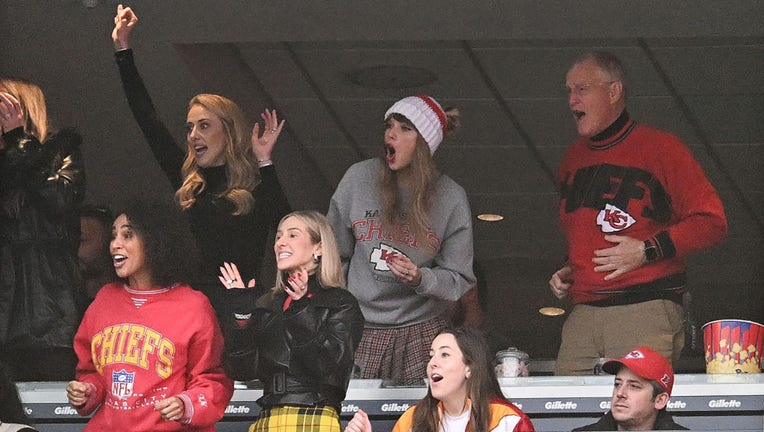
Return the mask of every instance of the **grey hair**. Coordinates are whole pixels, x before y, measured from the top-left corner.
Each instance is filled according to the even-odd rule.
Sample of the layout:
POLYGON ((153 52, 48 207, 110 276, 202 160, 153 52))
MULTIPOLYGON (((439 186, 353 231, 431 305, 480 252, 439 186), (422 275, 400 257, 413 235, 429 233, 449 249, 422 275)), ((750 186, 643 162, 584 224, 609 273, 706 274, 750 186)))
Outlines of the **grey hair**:
POLYGON ((593 51, 584 54, 576 59, 573 66, 589 61, 593 62, 598 68, 608 75, 610 80, 621 82, 624 90, 624 94, 626 93, 627 83, 627 78, 626 71, 620 59, 612 53, 604 51, 593 51))

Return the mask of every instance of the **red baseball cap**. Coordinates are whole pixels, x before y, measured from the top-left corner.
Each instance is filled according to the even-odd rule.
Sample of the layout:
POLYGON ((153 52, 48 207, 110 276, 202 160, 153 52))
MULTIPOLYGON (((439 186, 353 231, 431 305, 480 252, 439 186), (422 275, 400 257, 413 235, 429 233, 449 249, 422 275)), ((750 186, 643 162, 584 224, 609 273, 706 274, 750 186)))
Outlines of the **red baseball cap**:
POLYGON ((622 358, 618 359, 611 359, 603 364, 602 369, 609 374, 616 374, 622 365, 628 368, 637 375, 645 379, 655 381, 670 395, 674 384, 674 375, 672 367, 668 360, 659 353, 645 346, 641 346, 632 350, 622 358))

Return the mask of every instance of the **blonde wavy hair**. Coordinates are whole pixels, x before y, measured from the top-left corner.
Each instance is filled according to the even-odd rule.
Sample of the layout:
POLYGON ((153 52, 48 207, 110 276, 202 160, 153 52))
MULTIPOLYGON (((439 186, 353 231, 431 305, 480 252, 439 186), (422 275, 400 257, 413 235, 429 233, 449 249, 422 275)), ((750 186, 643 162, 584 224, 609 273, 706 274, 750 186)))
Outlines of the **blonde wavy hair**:
POLYGON ((34 136, 42 143, 49 137, 50 129, 48 123, 47 109, 44 95, 42 89, 35 84, 27 80, 11 78, 0 78, 0 91, 6 92, 12 95, 19 100, 23 115, 24 125, 24 131, 34 136))
MULTIPOLYGON (((228 180, 227 189, 220 195, 234 204, 235 208, 233 215, 238 215, 250 213, 254 206, 254 198, 251 192, 260 181, 259 171, 248 138, 248 126, 244 115, 240 108, 231 100, 222 96, 213 94, 198 94, 191 99, 188 106, 189 110, 196 105, 203 107, 219 117, 224 128, 225 136, 225 148, 224 153, 226 172, 228 180)), ((183 210, 187 210, 195 203, 197 194, 206 188, 206 182, 200 172, 194 151, 188 150, 182 168, 183 183, 175 194, 176 200, 183 210)))
MULTIPOLYGON (((404 221, 402 215, 406 215, 405 219, 412 234, 421 241, 425 240, 430 223, 429 214, 432 205, 431 198, 435 183, 438 177, 438 171, 427 144, 419 131, 413 157, 409 166, 403 171, 392 171, 383 160, 381 165, 382 173, 380 184, 380 189, 382 209, 382 220, 389 229, 394 231, 403 229, 404 221), (410 195, 408 202, 404 202, 401 196, 401 188, 407 188, 410 195)), ((457 108, 450 108, 445 110, 447 122, 444 137, 460 125, 460 114, 457 108)), ((395 113, 390 115, 386 121, 392 118, 417 130, 408 118, 399 113, 395 113)))
MULTIPOLYGON (((288 214, 281 219, 279 223, 279 230, 284 221, 290 217, 294 217, 304 224, 311 239, 313 245, 320 243, 322 254, 319 258, 317 263, 316 272, 319 283, 326 288, 345 288, 345 284, 343 276, 341 261, 336 239, 331 226, 326 217, 322 214, 313 210, 307 210, 303 211, 295 211, 288 214)), ((276 282, 273 291, 274 294, 284 290, 285 272, 277 271, 276 282)))

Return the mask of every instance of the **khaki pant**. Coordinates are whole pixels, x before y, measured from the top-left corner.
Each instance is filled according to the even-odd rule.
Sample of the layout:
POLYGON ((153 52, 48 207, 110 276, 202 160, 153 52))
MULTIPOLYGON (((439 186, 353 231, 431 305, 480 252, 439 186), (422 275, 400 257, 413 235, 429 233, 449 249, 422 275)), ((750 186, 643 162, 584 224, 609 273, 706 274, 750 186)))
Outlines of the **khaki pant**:
POLYGON ((575 305, 563 327, 561 344, 555 368, 555 375, 593 375, 594 368, 600 358, 617 358, 623 356, 635 347, 642 345, 650 347, 675 363, 678 359, 684 344, 683 307, 671 300, 654 300, 645 302, 627 305, 601 307, 585 305, 575 305))

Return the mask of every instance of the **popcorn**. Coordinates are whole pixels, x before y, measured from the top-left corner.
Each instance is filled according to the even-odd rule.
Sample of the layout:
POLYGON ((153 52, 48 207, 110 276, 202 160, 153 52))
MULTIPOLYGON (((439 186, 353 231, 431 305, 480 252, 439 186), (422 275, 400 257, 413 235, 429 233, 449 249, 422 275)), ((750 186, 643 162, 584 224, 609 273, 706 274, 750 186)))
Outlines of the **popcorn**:
POLYGON ((761 373, 762 355, 764 351, 764 326, 755 322, 738 320, 720 320, 707 323, 703 326, 706 366, 707 373, 761 373))

